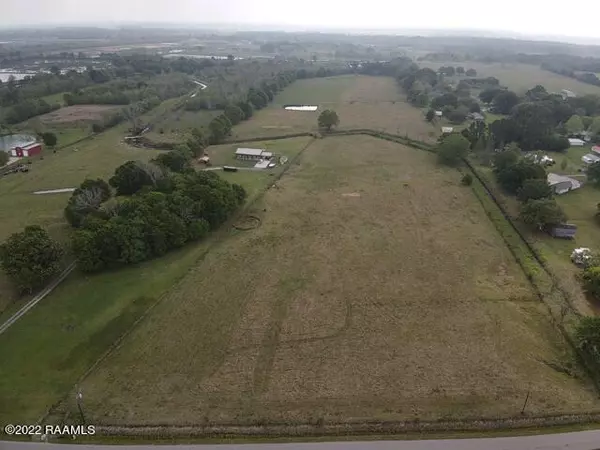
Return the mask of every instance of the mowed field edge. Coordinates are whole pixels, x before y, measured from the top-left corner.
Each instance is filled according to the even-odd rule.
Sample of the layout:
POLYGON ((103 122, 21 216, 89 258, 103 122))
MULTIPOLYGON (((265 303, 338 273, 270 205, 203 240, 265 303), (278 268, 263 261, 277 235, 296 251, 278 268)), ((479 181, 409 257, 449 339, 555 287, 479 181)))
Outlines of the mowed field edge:
POLYGON ((518 415, 529 392, 528 414, 567 413, 598 408, 593 389, 588 383, 551 368, 571 359, 566 345, 470 189, 461 186, 459 172, 436 166, 432 154, 363 136, 328 138, 315 143, 303 154, 300 165, 293 169, 264 196, 262 227, 230 236, 187 275, 133 333, 84 382, 86 415, 97 424, 156 424, 243 423, 322 420, 437 419, 518 415))

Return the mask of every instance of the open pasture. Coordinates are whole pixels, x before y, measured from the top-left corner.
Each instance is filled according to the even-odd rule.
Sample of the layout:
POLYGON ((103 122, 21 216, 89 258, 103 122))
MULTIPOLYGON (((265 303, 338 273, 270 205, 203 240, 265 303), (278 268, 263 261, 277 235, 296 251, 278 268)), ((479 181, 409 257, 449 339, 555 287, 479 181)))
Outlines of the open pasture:
POLYGON ((569 357, 566 347, 522 273, 470 189, 461 185, 459 172, 435 165, 434 155, 364 136, 325 138, 314 142, 302 155, 299 163, 270 189, 255 211, 263 224, 255 230, 234 233, 204 257, 105 361, 83 382, 87 419, 97 424, 176 424, 370 420, 518 416, 527 392, 531 393, 526 412, 541 414, 587 410, 598 406, 592 391, 584 382, 554 369, 569 357))
POLYGON ((267 108, 256 112, 251 119, 235 127, 232 136, 237 139, 248 137, 271 136, 303 132, 317 131, 317 119, 320 112, 325 109, 335 109, 340 119, 339 129, 362 128, 370 128, 410 137, 428 142, 434 142, 440 130, 425 121, 422 111, 405 102, 404 96, 392 78, 364 76, 340 76, 336 77, 299 80, 279 94, 267 108), (282 107, 289 104, 302 105, 316 105, 320 107, 316 112, 296 111, 287 111, 282 107))
POLYGON ((431 68, 435 70, 442 66, 462 66, 466 69, 471 68, 476 69, 478 77, 495 77, 501 82, 499 83, 520 94, 524 94, 528 90, 539 84, 544 86, 550 92, 559 92, 563 89, 567 89, 572 91, 579 95, 590 94, 600 95, 600 87, 595 86, 564 76, 547 71, 542 69, 538 66, 526 64, 510 63, 486 63, 466 61, 467 62, 444 62, 418 61, 419 66, 431 68))

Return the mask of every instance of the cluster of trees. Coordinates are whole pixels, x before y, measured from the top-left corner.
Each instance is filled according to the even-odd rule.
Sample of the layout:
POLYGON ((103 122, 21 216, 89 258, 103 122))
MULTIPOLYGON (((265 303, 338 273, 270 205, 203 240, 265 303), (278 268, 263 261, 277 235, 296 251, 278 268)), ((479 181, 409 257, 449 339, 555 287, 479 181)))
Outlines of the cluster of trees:
POLYGON ((245 201, 246 193, 241 186, 228 183, 213 172, 194 172, 189 166, 189 155, 177 150, 162 155, 148 163, 129 161, 118 168, 108 184, 102 180, 86 180, 73 194, 65 211, 66 218, 76 228, 72 241, 73 250, 81 269, 89 273, 139 262, 163 255, 171 250, 200 239, 223 223, 245 201), (112 198, 109 184, 115 191, 116 197, 112 198))
POLYGON ((16 124, 30 118, 50 112, 60 108, 60 105, 56 104, 51 105, 42 99, 29 99, 20 102, 6 109, 3 116, 4 121, 8 124, 16 124))
POLYGON ((511 142, 515 142, 525 151, 536 150, 563 151, 569 148, 569 143, 566 137, 567 133, 565 125, 573 115, 574 111, 570 104, 557 95, 549 94, 543 86, 539 85, 528 91, 522 99, 514 92, 502 89, 488 89, 481 92, 480 96, 481 100, 487 103, 491 103, 494 111, 503 114, 508 114, 507 118, 493 122, 490 127, 491 132, 495 139, 496 146, 500 148, 511 142))
POLYGON ((568 219, 553 197, 553 192, 547 181, 547 174, 544 168, 539 164, 522 156, 519 148, 514 143, 494 156, 494 173, 500 185, 509 193, 517 196, 521 203, 520 218, 523 222, 539 230, 546 231, 557 225, 563 224, 568 219))
POLYGON ((477 77, 477 71, 472 68, 466 69, 462 66, 456 66, 458 67, 450 66, 443 66, 438 69, 438 73, 448 76, 461 75, 459 76, 465 75, 469 77, 477 77))

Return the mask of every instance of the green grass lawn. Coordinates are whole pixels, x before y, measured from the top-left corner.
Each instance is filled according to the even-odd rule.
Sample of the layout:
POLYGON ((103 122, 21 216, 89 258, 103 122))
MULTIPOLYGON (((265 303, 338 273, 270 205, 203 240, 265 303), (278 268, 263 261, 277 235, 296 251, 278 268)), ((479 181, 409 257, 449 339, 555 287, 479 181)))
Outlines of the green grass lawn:
MULTIPOLYGON (((172 287, 204 254, 210 245, 216 242, 217 238, 210 237, 204 242, 192 245, 164 257, 136 266, 92 276, 74 273, 58 289, 0 337, 0 352, 2 359, 0 370, 0 405, 10 405, 10 408, 0 408, 0 423, 20 421, 32 423, 72 388, 75 382, 96 359, 137 320, 146 309, 172 287), (22 355, 36 355, 30 358, 22 355)), ((39 174, 31 181, 5 178, 0 181, 12 181, 8 196, 0 197, 0 212, 18 209, 18 204, 28 203, 31 216, 19 215, 19 224, 45 217, 55 226, 54 232, 65 235, 68 229, 62 218, 62 210, 70 194, 44 197, 28 194, 33 187, 74 184, 89 176, 108 176, 122 160, 153 157, 157 152, 131 148, 118 143, 124 130, 114 130, 96 141, 85 145, 76 153, 59 152, 54 157, 35 162, 31 174, 39 174), (100 159, 104 163, 94 165, 100 159)), ((248 190, 248 202, 253 201, 261 191, 286 166, 279 166, 271 171, 257 172, 218 173, 228 180, 242 185, 248 190)), ((311 138, 298 138, 285 141, 268 141, 253 144, 291 158, 299 153, 310 142, 311 138)), ((228 155, 231 146, 209 147, 213 155, 228 155)), ((9 217, 0 216, 0 222, 6 231, 17 228, 17 223, 8 221, 9 217)))
POLYGON ((294 83, 276 96, 274 100, 274 105, 296 104, 303 105, 319 105, 324 103, 340 101, 342 94, 353 86, 356 81, 356 77, 351 75, 334 77, 321 78, 306 80, 299 80, 294 83))
POLYGON ((61 106, 65 106, 64 97, 65 92, 61 92, 61 93, 54 94, 42 97, 41 99, 52 105, 53 104, 60 104, 61 106))
POLYGON ((506 117, 508 117, 507 116, 499 114, 495 114, 490 112, 485 112, 485 119, 486 123, 490 124, 498 120, 500 120, 506 117))

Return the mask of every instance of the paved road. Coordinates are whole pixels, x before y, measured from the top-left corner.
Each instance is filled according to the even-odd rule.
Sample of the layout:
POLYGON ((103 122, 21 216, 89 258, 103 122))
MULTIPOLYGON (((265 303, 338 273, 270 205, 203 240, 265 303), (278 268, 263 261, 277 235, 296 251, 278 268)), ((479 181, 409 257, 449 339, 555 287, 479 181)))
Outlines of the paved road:
MULTIPOLYGON (((560 434, 518 437, 506 437, 475 439, 434 440, 410 441, 370 441, 311 443, 259 444, 245 444, 195 445, 161 445, 159 450, 332 450, 483 450, 600 450, 600 431, 584 431, 580 432, 560 434)), ((48 444, 13 442, 0 442, 0 450, 75 450, 71 444, 48 444)), ((94 445, 78 445, 76 450, 143 450, 156 450, 156 446, 152 445, 126 446, 94 445)))
MULTIPOLYGON (((55 289, 75 268, 76 264, 72 263, 62 272, 58 278, 53 281, 53 282, 26 304, 17 312, 5 322, 0 325, 0 335, 4 332, 13 324, 55 289)), ((0 444, 0 450, 2 450, 2 446, 0 444)))

